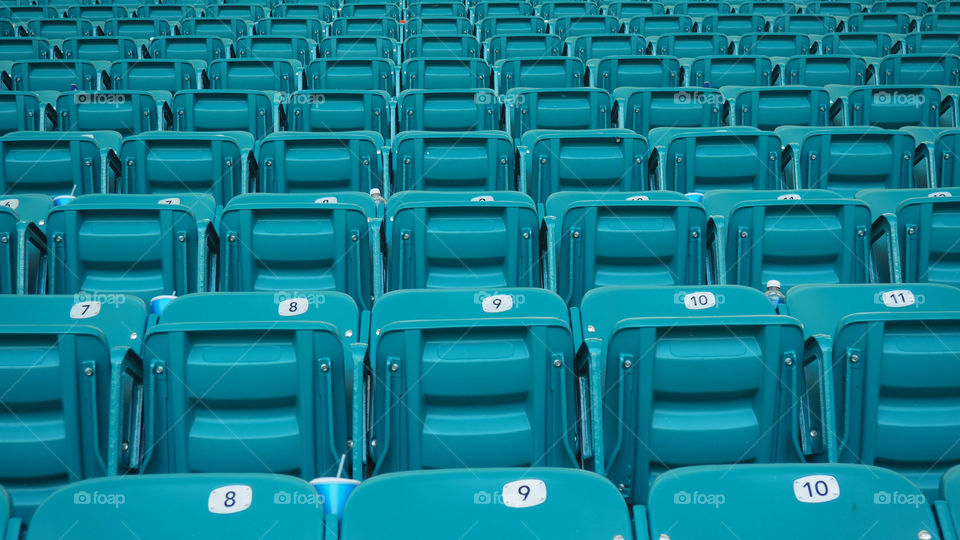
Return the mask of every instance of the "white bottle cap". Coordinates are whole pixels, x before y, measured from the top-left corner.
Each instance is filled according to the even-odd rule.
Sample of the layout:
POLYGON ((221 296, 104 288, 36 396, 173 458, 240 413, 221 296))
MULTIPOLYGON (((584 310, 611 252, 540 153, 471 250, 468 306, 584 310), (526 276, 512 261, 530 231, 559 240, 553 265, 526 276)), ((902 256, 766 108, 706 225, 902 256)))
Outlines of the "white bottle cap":
POLYGON ((770 280, 765 284, 768 289, 772 287, 778 288, 778 289, 782 287, 780 281, 776 280, 770 280))

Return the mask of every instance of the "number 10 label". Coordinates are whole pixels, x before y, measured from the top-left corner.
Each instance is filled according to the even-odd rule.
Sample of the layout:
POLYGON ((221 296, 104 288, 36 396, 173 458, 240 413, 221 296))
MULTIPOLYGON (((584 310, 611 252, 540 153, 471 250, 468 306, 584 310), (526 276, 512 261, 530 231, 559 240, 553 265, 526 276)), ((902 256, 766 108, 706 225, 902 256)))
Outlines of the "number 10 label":
POLYGON ((835 477, 828 475, 813 475, 800 478, 794 481, 793 488, 796 499, 801 502, 808 503, 822 503, 834 500, 838 498, 840 494, 840 490, 838 482, 835 477))

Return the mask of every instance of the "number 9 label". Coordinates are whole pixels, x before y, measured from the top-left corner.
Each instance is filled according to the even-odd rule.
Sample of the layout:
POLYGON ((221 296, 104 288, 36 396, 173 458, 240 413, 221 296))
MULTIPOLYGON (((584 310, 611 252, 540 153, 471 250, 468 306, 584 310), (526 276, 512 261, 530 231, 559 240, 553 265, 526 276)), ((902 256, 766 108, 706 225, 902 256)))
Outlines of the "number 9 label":
POLYGON ((539 505, 546 501, 547 495, 547 490, 545 484, 542 480, 528 479, 511 482, 503 485, 501 492, 504 506, 515 508, 525 508, 539 505))
POLYGON ((496 313, 508 311, 513 308, 513 297, 510 295, 494 295, 483 298, 482 303, 482 308, 484 312, 491 313, 496 313))

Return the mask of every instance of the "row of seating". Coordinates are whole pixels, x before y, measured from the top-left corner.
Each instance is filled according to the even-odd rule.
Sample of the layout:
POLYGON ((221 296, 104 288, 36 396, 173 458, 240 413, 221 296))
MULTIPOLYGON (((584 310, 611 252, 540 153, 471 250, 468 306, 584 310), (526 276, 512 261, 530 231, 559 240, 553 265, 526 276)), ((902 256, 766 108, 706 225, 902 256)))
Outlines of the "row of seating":
MULTIPOLYGON (((841 464, 697 466, 677 469, 654 482, 648 504, 633 508, 633 521, 615 488, 605 479, 589 472, 549 468, 424 471, 386 474, 360 484, 346 502, 342 530, 338 530, 338 515, 326 510, 308 482, 286 476, 257 474, 161 475, 83 480, 54 493, 43 503, 26 532, 27 540, 61 537, 65 534, 92 537, 117 537, 131 533, 140 538, 175 538, 189 534, 242 536, 256 534, 259 538, 440 540, 468 535, 480 537, 511 537, 519 532, 557 540, 610 539, 662 540, 668 538, 714 538, 728 533, 747 540, 774 535, 785 540, 802 540, 811 526, 844 536, 866 539, 912 538, 931 539, 952 538, 960 523, 960 470, 954 468, 942 478, 936 500, 928 500, 904 477, 881 467, 841 464), (170 501, 158 506, 156 500, 170 501)), ((9 521, 10 537, 17 538, 22 527, 19 518, 9 521)))
POLYGON ((610 287, 593 290, 570 312, 560 297, 544 289, 472 289, 396 291, 385 295, 366 313, 343 293, 204 293, 181 296, 150 317, 142 300, 125 295, 0 296, 0 342, 5 358, 0 385, 12 421, 3 425, 1 479, 12 495, 17 514, 26 518, 51 491, 71 481, 121 473, 224 472, 274 472, 309 478, 334 475, 344 459, 354 479, 407 470, 509 466, 581 467, 606 475, 631 505, 647 502, 651 481, 680 466, 709 463, 822 461, 881 465, 901 472, 933 500, 943 472, 960 461, 956 437, 960 421, 949 397, 960 385, 957 363, 960 289, 940 284, 795 286, 787 293, 786 315, 778 315, 762 292, 740 286, 610 287))

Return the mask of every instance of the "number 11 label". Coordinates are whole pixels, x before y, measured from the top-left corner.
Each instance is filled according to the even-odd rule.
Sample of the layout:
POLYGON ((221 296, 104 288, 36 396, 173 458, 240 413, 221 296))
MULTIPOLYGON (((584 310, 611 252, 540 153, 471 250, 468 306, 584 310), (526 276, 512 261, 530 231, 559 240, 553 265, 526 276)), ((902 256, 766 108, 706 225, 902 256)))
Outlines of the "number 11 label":
POLYGON ((528 479, 511 482, 503 485, 501 492, 504 506, 515 508, 525 508, 539 505, 546 501, 547 496, 547 492, 545 484, 542 480, 528 479))
POLYGON ((804 503, 822 503, 834 500, 838 498, 840 494, 840 490, 838 482, 835 477, 828 475, 812 475, 796 479, 793 484, 794 493, 797 500, 804 503))

